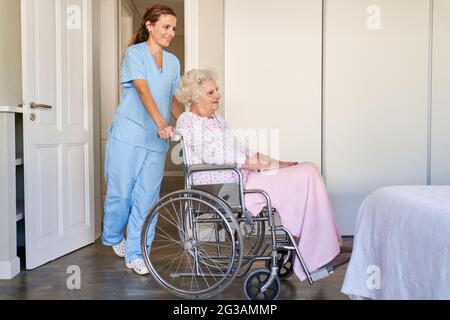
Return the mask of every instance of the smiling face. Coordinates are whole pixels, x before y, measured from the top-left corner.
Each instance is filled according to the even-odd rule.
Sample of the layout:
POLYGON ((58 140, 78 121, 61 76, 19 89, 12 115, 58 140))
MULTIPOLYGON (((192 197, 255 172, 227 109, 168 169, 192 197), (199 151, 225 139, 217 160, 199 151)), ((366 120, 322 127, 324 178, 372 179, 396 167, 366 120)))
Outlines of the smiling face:
POLYGON ((193 103, 191 111, 199 115, 208 117, 212 115, 216 111, 219 109, 220 100, 221 96, 219 92, 219 89, 215 81, 211 80, 207 80, 202 82, 201 87, 201 94, 199 99, 193 103))
POLYGON ((175 36, 177 19, 175 16, 170 15, 166 15, 162 14, 159 18, 157 22, 153 24, 149 21, 147 21, 147 27, 151 35, 151 39, 154 43, 163 48, 167 48, 172 40, 175 36))

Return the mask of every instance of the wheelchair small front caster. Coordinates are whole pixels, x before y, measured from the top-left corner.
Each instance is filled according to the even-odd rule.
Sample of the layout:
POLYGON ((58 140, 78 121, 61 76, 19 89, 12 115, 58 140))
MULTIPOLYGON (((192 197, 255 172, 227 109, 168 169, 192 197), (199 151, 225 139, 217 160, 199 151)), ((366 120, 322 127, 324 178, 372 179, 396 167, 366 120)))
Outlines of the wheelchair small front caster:
MULTIPOLYGON (((287 280, 292 275, 294 271, 293 266, 293 260, 294 256, 293 252, 290 251, 285 249, 280 249, 276 252, 278 253, 277 259, 278 269, 278 275, 281 281, 282 280, 287 280)), ((268 270, 270 270, 271 264, 271 260, 266 260, 266 261, 265 265, 268 270)))
POLYGON ((270 278, 270 271, 263 269, 257 269, 251 273, 247 276, 244 282, 244 292, 246 296, 249 300, 275 300, 278 298, 280 291, 280 280, 278 275, 264 293, 260 290, 264 285, 270 278))

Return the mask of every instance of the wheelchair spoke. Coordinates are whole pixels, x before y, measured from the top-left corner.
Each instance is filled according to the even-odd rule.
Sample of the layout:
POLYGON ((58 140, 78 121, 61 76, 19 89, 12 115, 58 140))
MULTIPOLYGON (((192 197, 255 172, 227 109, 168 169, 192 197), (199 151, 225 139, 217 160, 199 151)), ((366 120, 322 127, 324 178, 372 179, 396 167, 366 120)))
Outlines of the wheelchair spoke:
MULTIPOLYGON (((205 269, 208 269, 209 274, 213 276, 211 277, 215 278, 213 279, 216 280, 216 278, 214 274, 208 266, 208 264, 201 264, 205 267, 207 268, 205 269)), ((203 272, 204 274, 203 269, 202 271, 201 269, 201 266, 200 269, 201 270, 203 275, 203 272)), ((206 277, 205 280, 206 282, 206 277)))
MULTIPOLYGON (((188 254, 187 254, 186 250, 185 250, 182 255, 182 261, 184 261, 184 273, 189 272, 194 274, 195 272, 194 266, 192 264, 188 254), (187 269, 189 268, 190 270, 187 269)), ((191 275, 191 290, 193 289, 194 279, 197 286, 197 289, 200 289, 200 285, 199 285, 195 275, 191 275)), ((186 277, 184 276, 179 277, 182 279, 181 282, 180 287, 183 288, 183 284, 186 277)), ((173 277, 172 283, 172 285, 176 278, 177 277, 173 277)))
MULTIPOLYGON (((198 283, 197 278, 196 276, 192 276, 190 277, 194 279, 191 279, 191 291, 192 289, 192 280, 196 280, 195 281, 197 285, 197 289, 201 288, 200 287, 198 283)), ((191 268, 192 272, 195 273, 195 269, 190 260, 191 259, 187 259, 188 263, 191 268)))
MULTIPOLYGON (((170 246, 176 245, 179 243, 169 243, 171 244, 167 244, 165 245, 159 246, 155 249, 152 249, 152 251, 155 251, 160 249, 169 247, 170 246)), ((156 242, 154 241, 153 240, 152 245, 156 242)), ((167 241, 168 240, 164 241, 167 242, 167 241)), ((160 242, 159 240, 158 242, 160 242)))
MULTIPOLYGON (((181 281, 180 288, 184 288, 183 285, 185 278, 186 277, 180 277, 182 278, 181 281)), ((185 263, 184 266, 184 273, 188 272, 187 271, 188 264, 185 263)), ((184 251, 182 256, 185 257, 183 256, 187 256, 186 251, 184 251)))
MULTIPOLYGON (((165 210, 166 210, 167 214, 171 219, 174 223, 178 223, 177 222, 176 216, 175 218, 171 212, 172 211, 168 209, 171 209, 165 206, 161 208, 165 210)), ((175 209, 175 215, 177 211, 175 209)), ((159 211, 161 209, 160 207, 159 211)))
POLYGON ((159 269, 164 270, 166 271, 162 274, 165 276, 167 276, 169 274, 170 268, 174 262, 175 261, 178 259, 176 257, 179 255, 175 256, 172 259, 168 260, 168 261, 164 259, 165 260, 158 260, 162 263, 166 261, 167 261, 167 262, 162 265, 159 266, 159 269))
MULTIPOLYGON (((175 224, 163 215, 161 215, 162 217, 163 218, 168 222, 174 226, 176 228, 181 231, 184 231, 179 226, 175 224)), ((169 212, 167 208, 163 208, 168 212, 169 212)), ((172 215, 171 218, 173 218, 172 215)), ((169 214, 170 216, 170 213, 169 214)))
MULTIPOLYGON (((184 251, 180 258, 180 261, 175 272, 176 273, 178 273, 178 271, 182 261, 183 261, 183 258, 185 254, 185 253, 184 251)), ((175 276, 172 281, 172 285, 174 280, 175 280, 175 276)))
POLYGON ((155 261, 159 261, 164 262, 168 260, 165 265, 160 266, 161 269, 163 269, 169 264, 174 261, 172 257, 176 257, 179 256, 180 252, 182 252, 181 250, 177 252, 164 257, 158 258, 160 259, 155 259, 155 261))
MULTIPOLYGON (((202 246, 206 243, 202 243, 199 247, 199 250, 205 250, 200 252, 204 252, 208 257, 212 259, 210 255, 207 253, 207 251, 208 253, 207 248, 203 248, 200 246, 202 246)), ((230 251, 226 253, 228 253, 231 254, 232 250, 228 250, 230 251)), ((210 244, 208 245, 212 246, 214 245, 210 244)), ((231 246, 227 246, 230 247, 231 249, 231 246)), ((221 255, 220 258, 222 258, 221 255)))
MULTIPOLYGON (((217 261, 218 260, 213 258, 205 252, 203 252, 199 250, 200 253, 208 259, 208 261, 210 261, 214 264, 215 264, 216 267, 226 267, 227 265, 228 264, 224 264, 217 261)), ((231 258, 226 258, 229 260, 231 260, 231 258)))
POLYGON ((168 209, 169 208, 164 207, 163 209, 166 211, 171 220, 167 220, 173 225, 177 228, 177 229, 182 230, 182 227, 180 223, 179 222, 178 216, 176 210, 175 213, 175 218, 168 209))
MULTIPOLYGON (((168 274, 171 269, 170 267, 174 264, 175 261, 177 261, 177 258, 173 259, 170 259, 167 263, 162 266, 161 265, 161 269, 165 269, 167 271, 163 274, 165 275, 169 275, 168 274), (165 266, 170 265, 167 267, 165 266)), ((182 260, 182 256, 180 257, 179 255, 179 259, 182 260)), ((177 255, 178 257, 178 254, 177 255)))
MULTIPOLYGON (((193 290, 193 286, 194 278, 196 281, 196 277, 192 276, 191 277, 191 291, 193 290)), ((197 286, 198 288, 198 283, 197 286)))
MULTIPOLYGON (((162 230, 159 226, 157 226, 157 230, 159 230, 168 236, 164 236, 160 234, 158 235, 163 238, 174 242, 182 246, 184 244, 180 241, 178 241, 169 235, 166 231, 162 230)), ((156 232, 155 235, 156 237, 156 232)))
MULTIPOLYGON (((210 258, 210 256, 206 255, 211 259, 208 259, 208 261, 214 264, 217 270, 223 274, 225 273, 222 271, 224 267, 228 266, 227 265, 218 263, 219 262, 214 261, 214 259, 210 258)), ((208 264, 204 263, 206 264, 202 264, 207 267, 209 271, 212 271, 208 268, 208 264)))
POLYGON ((215 268, 216 266, 217 270, 222 270, 228 266, 229 265, 225 264, 215 261, 217 260, 215 259, 209 258, 211 259, 202 259, 205 261, 204 265, 208 265, 208 263, 213 263, 215 268))
MULTIPOLYGON (((196 272, 195 267, 196 266, 192 266, 192 264, 190 260, 188 260, 189 264, 191 267, 193 273, 195 273, 196 272)), ((200 287, 197 280, 197 277, 193 276, 193 279, 194 277, 196 284, 197 282, 197 289, 200 289, 200 287)), ((206 283, 208 283, 208 280, 207 282, 205 276, 203 272, 201 272, 200 276, 201 275, 202 276, 206 283)), ((200 267, 200 271, 203 271, 201 269, 200 267)))
MULTIPOLYGON (((171 203, 171 204, 174 210, 177 222, 178 222, 179 229, 183 230, 183 225, 180 219, 183 216, 181 215, 183 211, 181 210, 180 209, 180 214, 178 214, 178 212, 175 206, 174 202, 171 203)), ((180 200, 180 208, 182 203, 180 200)))

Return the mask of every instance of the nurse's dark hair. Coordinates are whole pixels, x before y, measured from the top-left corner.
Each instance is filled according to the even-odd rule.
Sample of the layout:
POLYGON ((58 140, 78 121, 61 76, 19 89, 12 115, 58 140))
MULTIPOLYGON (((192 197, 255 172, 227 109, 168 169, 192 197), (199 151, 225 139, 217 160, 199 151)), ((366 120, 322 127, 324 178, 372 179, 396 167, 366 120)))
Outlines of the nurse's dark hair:
POLYGON ((176 17, 174 10, 168 6, 164 5, 156 5, 147 9, 144 15, 139 29, 132 40, 130 41, 130 45, 132 45, 148 41, 150 34, 146 25, 148 21, 152 24, 155 24, 159 19, 161 15, 170 15, 176 17))

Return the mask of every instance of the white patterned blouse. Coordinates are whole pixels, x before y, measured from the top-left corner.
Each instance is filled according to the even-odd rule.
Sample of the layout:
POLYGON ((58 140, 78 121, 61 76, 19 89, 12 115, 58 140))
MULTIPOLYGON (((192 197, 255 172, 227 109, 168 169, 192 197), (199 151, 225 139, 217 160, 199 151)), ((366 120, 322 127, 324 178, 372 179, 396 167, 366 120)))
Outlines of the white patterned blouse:
MULTIPOLYGON (((246 149, 236 138, 230 131, 224 119, 219 114, 213 114, 210 118, 199 116, 189 111, 182 114, 178 119, 176 126, 176 131, 182 134, 187 146, 190 165, 197 165, 202 164, 213 165, 236 164, 240 167, 246 160, 246 155, 251 155, 255 152, 246 149)), ((236 183, 238 180, 237 174, 232 171, 214 171, 210 172, 199 172, 192 175, 193 184, 197 185, 231 183, 236 183)), ((244 176, 244 183, 249 172, 241 170, 244 176)))

